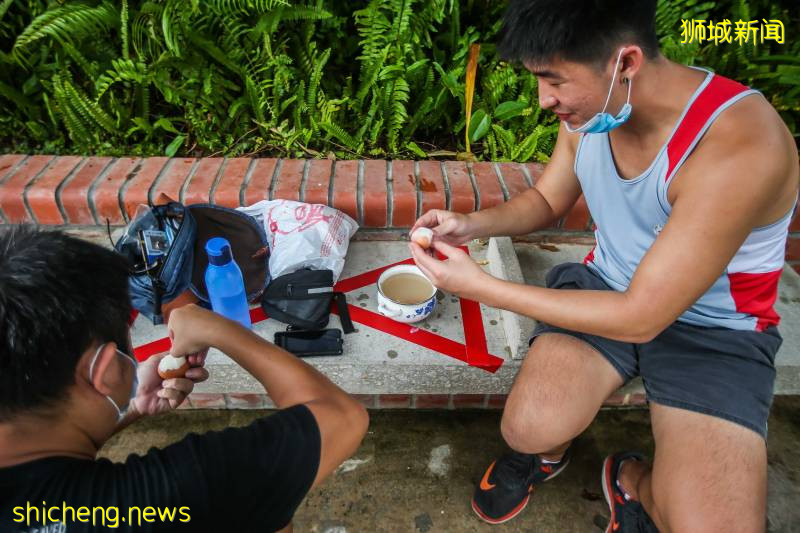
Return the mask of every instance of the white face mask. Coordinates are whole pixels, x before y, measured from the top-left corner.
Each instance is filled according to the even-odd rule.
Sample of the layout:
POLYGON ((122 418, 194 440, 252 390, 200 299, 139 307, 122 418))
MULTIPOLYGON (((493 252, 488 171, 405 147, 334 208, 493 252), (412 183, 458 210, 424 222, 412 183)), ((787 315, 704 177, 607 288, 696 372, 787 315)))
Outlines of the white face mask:
MULTIPOLYGON (((127 404, 121 409, 114 400, 114 399, 107 395, 105 397, 113 406, 117 413, 117 423, 124 419, 130 409, 130 405, 134 398, 135 398, 138 387, 138 373, 137 375, 138 362, 133 358, 118 349, 115 351, 126 359, 132 363, 134 372, 132 386, 127 404)), ((97 357, 102 349, 105 345, 105 343, 98 347, 90 365, 89 379, 92 380, 93 374, 93 370, 97 357)))

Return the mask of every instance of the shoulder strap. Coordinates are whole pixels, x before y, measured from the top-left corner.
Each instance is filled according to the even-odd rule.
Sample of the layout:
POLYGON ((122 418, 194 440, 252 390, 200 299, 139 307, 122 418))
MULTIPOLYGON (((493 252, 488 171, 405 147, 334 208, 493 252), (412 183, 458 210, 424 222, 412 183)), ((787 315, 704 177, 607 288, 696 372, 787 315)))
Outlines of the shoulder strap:
POLYGON ((755 92, 746 86, 735 81, 715 74, 704 90, 694 101, 670 140, 667 147, 667 151, 669 163, 665 179, 665 183, 669 181, 715 118, 718 113, 742 97, 755 92))

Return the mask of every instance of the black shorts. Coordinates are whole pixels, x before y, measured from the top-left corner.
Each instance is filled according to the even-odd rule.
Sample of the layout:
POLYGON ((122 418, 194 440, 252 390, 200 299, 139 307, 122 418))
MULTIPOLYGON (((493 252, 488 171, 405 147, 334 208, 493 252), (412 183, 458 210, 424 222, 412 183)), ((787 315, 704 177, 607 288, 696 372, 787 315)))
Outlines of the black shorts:
MULTIPOLYGON (((637 344, 612 340, 598 336, 571 331, 541 323, 535 328, 531 342, 540 334, 552 332, 567 334, 587 342, 610 362, 626 382, 638 375, 642 377, 648 400, 659 404, 707 414, 734 422, 753 430, 766 438, 769 410, 772 402, 775 374, 774 360, 782 340, 777 328, 771 327, 763 332, 735 330, 717 327, 702 327, 676 321, 650 342, 637 344)), ((582 263, 566 263, 554 267, 547 275, 546 284, 548 288, 567 289, 612 290, 602 279, 582 263)))

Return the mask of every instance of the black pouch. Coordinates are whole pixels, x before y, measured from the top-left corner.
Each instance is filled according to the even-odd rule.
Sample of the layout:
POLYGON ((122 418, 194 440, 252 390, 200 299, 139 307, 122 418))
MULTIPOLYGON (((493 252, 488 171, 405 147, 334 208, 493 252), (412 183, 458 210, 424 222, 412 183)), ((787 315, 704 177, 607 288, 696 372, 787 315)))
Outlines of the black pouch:
POLYGON ((267 287, 260 305, 268 316, 296 328, 310 330, 321 330, 327 326, 332 304, 335 300, 344 333, 351 333, 355 331, 349 313, 344 293, 333 292, 333 274, 331 270, 302 269, 273 279, 267 287))

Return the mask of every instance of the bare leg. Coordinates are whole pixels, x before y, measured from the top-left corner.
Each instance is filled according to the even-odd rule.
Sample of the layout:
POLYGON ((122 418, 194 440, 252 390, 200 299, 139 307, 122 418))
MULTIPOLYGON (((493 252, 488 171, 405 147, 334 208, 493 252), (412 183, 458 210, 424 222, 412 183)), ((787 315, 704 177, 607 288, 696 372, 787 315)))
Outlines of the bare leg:
POLYGON ((656 450, 653 467, 632 461, 624 462, 620 474, 620 485, 630 496, 640 501, 661 532, 764 532, 766 523, 766 445, 761 436, 742 426, 716 417, 651 403, 651 414, 656 450))
POLYGON ((558 333, 547 333, 538 337, 531 347, 512 388, 503 415, 501 430, 504 438, 512 449, 525 453, 539 453, 546 460, 559 460, 573 438, 586 429, 605 400, 623 384, 623 379, 612 365, 590 345, 572 336, 558 333))

